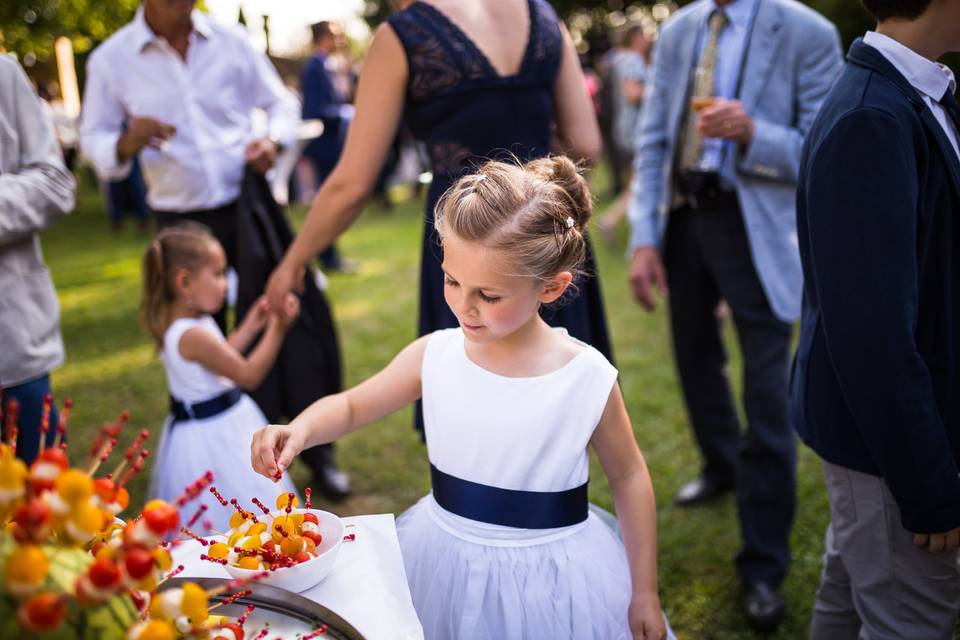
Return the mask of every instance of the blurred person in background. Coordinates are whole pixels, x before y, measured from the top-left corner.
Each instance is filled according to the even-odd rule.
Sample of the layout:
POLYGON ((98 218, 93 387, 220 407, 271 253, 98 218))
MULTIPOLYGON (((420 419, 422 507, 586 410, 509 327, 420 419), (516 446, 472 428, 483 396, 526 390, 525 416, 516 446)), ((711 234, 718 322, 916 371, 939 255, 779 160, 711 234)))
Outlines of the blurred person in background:
MULTIPOLYGON (((50 372, 62 364, 65 356, 59 325, 59 307, 52 280, 43 260, 39 233, 74 208, 76 181, 65 165, 52 122, 22 69, 10 56, 0 55, 0 292, 0 381, 4 413, 8 418, 14 398, 19 405, 17 455, 29 464, 38 454, 44 397, 51 392, 50 372)), ((52 405, 45 447, 53 444, 58 416, 52 405)))
MULTIPOLYGON (((623 34, 623 42, 626 46, 626 51, 616 59, 609 78, 614 105, 612 143, 616 148, 616 152, 628 169, 628 175, 632 175, 629 169, 632 164, 637 125, 644 97, 651 59, 652 43, 646 34, 642 25, 633 23, 623 34)), ((625 216, 630 198, 629 188, 622 191, 606 211, 601 214, 598 226, 605 240, 612 244, 615 240, 615 227, 625 216)))
MULTIPOLYGON (((350 103, 351 88, 349 79, 344 73, 344 59, 340 54, 346 46, 342 27, 334 22, 322 21, 311 25, 314 51, 303 67, 300 83, 303 97, 302 116, 304 120, 317 119, 322 120, 324 127, 322 134, 307 145, 303 153, 311 161, 317 187, 321 186, 333 169, 341 155, 346 134, 353 116, 353 107, 350 103)), ((342 259, 334 243, 320 252, 319 259, 324 271, 338 272, 355 270, 356 264, 342 259)))

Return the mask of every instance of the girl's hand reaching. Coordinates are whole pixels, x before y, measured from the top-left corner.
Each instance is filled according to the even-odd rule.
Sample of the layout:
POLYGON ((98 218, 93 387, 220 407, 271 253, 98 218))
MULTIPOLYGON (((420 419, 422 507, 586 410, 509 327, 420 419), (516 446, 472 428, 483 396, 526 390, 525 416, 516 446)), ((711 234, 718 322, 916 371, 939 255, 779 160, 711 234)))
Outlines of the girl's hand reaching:
POLYGON ((276 482, 304 447, 304 442, 301 436, 292 427, 284 425, 268 425, 254 434, 251 447, 251 461, 254 470, 276 482))
POLYGON ((635 594, 631 600, 628 613, 629 623, 634 640, 665 640, 667 636, 664 618, 660 605, 659 598, 656 594, 635 594))
POLYGON ((244 330, 255 336, 258 333, 265 327, 269 318, 269 306, 265 295, 259 298, 251 307, 245 316, 241 324, 244 330))
POLYGON ((281 331, 286 332, 295 324, 299 316, 300 310, 300 306, 299 297, 289 292, 285 297, 281 308, 277 310, 271 310, 272 314, 270 320, 275 323, 281 331))

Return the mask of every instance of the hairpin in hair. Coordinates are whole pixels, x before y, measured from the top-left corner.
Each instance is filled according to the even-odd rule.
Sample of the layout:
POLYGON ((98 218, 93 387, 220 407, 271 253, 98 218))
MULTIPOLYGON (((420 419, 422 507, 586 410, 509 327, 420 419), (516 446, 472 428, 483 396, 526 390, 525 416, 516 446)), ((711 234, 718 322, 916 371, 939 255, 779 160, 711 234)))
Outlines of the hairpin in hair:
POLYGON ((567 229, 573 228, 575 223, 574 224, 574 219, 570 216, 568 216, 565 222, 567 229))
POLYGON ((479 174, 476 181, 479 182, 483 181, 483 180, 487 179, 488 176, 485 174, 479 174))

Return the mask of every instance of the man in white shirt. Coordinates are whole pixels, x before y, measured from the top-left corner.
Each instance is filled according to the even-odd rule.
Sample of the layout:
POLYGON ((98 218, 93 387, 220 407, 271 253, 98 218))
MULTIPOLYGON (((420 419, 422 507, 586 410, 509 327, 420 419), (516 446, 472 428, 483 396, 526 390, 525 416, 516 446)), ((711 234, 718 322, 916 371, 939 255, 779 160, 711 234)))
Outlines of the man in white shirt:
MULTIPOLYGON (((161 227, 188 219, 207 224, 223 245, 231 265, 235 257, 234 212, 246 163, 264 174, 275 162, 279 146, 293 141, 299 120, 299 106, 265 55, 254 50, 240 29, 215 23, 194 8, 195 0, 144 0, 134 19, 90 54, 80 132, 82 152, 92 161, 101 179, 116 180, 128 175, 133 156, 139 156, 147 187, 147 200, 161 227), (263 109, 268 115, 269 133, 256 137, 251 119, 253 109, 263 109)), ((216 319, 223 328, 223 313, 216 319)))
MULTIPOLYGON (((82 152, 91 160, 102 180, 115 180, 129 173, 133 157, 138 155, 147 187, 147 200, 161 228, 187 219, 207 225, 225 248, 229 265, 236 266, 237 244, 237 205, 246 164, 264 174, 276 160, 278 147, 293 142, 300 119, 300 103, 286 88, 267 57, 252 48, 243 30, 215 23, 194 9, 195 0, 144 0, 134 19, 96 49, 89 58, 80 133, 82 152), (251 116, 254 109, 263 109, 268 117, 268 134, 256 136, 251 116)), ((335 466, 329 445, 304 458, 313 471, 320 489, 330 498, 343 498, 349 491, 349 479, 335 466)), ((225 309, 214 317, 226 334, 225 309)))

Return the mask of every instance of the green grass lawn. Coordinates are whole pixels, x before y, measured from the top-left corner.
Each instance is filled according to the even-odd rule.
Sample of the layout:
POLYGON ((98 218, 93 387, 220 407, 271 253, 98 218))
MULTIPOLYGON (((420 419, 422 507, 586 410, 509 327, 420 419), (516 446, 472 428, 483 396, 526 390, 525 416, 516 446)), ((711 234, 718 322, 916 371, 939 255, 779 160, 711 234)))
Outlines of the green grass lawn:
MULTIPOLYGON (((613 248, 597 246, 599 268, 623 389, 639 443, 647 458, 658 498, 660 583, 663 606, 680 638, 752 638, 739 607, 738 586, 732 562, 740 542, 733 498, 702 508, 677 509, 670 499, 681 484, 697 475, 700 462, 690 435, 671 358, 665 312, 646 315, 632 301, 626 285, 624 245, 613 248)), ((137 321, 140 281, 140 258, 148 238, 131 229, 117 234, 110 232, 97 190, 85 185, 76 211, 44 234, 43 247, 59 293, 67 363, 52 376, 57 399, 74 398, 75 407, 70 424, 72 458, 77 464, 103 421, 113 420, 124 408, 132 412, 131 426, 151 428, 153 445, 166 414, 167 396, 163 368, 150 340, 137 321)), ((332 276, 329 292, 340 333, 347 384, 354 384, 374 373, 415 336, 419 249, 422 225, 421 202, 408 202, 388 211, 371 207, 338 244, 345 255, 363 262, 358 274, 332 276)), ((398 514, 430 489, 426 453, 411 425, 411 412, 403 411, 344 439, 339 446, 339 462, 352 476, 354 496, 342 505, 321 505, 342 514, 390 512, 398 514)), ((800 450, 798 511, 793 536, 794 563, 783 590, 789 607, 787 618, 775 638, 804 638, 817 581, 828 510, 818 462, 809 451, 800 450)), ((605 479, 594 459, 591 475, 591 500, 610 510, 613 502, 605 479)), ((147 480, 145 472, 130 485, 134 505, 142 505, 147 480)), ((301 488, 310 480, 308 471, 296 465, 292 474, 301 488)), ((729 374, 739 389, 741 370, 735 357, 729 374)), ((728 329, 729 352, 736 354, 734 333, 728 329)), ((303 210, 296 211, 295 220, 302 220, 303 210)), ((134 437, 130 428, 123 445, 134 437)))

